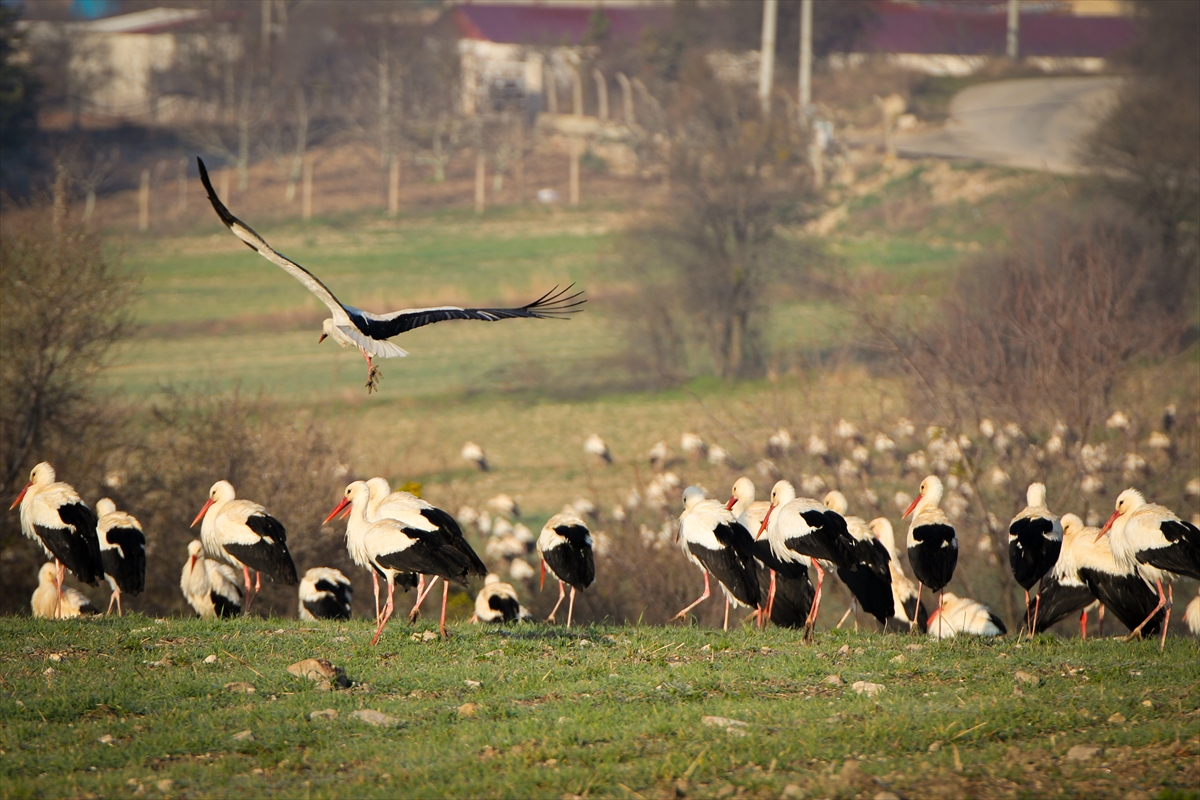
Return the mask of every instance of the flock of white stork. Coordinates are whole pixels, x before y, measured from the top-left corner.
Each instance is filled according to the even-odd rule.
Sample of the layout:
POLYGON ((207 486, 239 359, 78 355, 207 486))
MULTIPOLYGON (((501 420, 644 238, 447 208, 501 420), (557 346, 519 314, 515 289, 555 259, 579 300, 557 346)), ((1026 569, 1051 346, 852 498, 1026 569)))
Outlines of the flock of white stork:
MULTIPOLYGON (((919 630, 941 639, 963 634, 993 636, 1006 634, 1004 623, 981 603, 944 592, 958 564, 958 541, 954 527, 941 509, 942 481, 930 474, 908 508, 907 553, 916 584, 902 570, 891 524, 883 516, 869 522, 848 514, 846 497, 834 490, 821 501, 798 496, 791 482, 778 480, 768 501, 757 501, 754 483, 746 476, 736 480, 728 503, 709 498, 695 485, 685 489, 676 535, 684 556, 704 573, 704 593, 674 617, 680 620, 711 595, 714 579, 725 596, 725 629, 731 605, 752 608, 760 628, 767 621, 811 635, 819 610, 826 571, 834 571, 855 598, 851 611, 861 608, 888 629, 919 630), (925 586, 940 596, 929 614, 920 596, 925 586), (818 577, 814 588, 807 568, 811 564, 818 577)), ((1164 647, 1172 603, 1171 579, 1182 576, 1200 579, 1200 530, 1164 507, 1149 503, 1133 488, 1121 492, 1103 528, 1087 527, 1074 513, 1058 517, 1046 507, 1044 484, 1030 484, 1025 507, 1009 524, 1009 562, 1016 581, 1026 592, 1026 632, 1041 632, 1073 612, 1081 612, 1081 633, 1085 638, 1088 607, 1108 608, 1135 636, 1160 633, 1164 647), (1031 602, 1029 591, 1040 582, 1040 588, 1031 602)), ((378 478, 352 482, 324 522, 346 517, 346 547, 352 562, 371 572, 375 597, 375 645, 393 613, 395 588, 417 589, 410 622, 440 577, 443 587, 439 632, 445 637, 449 584, 484 576, 472 622, 508 622, 529 617, 512 586, 490 575, 451 514, 378 478), (380 577, 386 584, 386 600, 380 605, 380 577)), ((180 586, 187 600, 201 617, 225 617, 248 613, 264 572, 270 580, 299 587, 300 619, 350 619, 351 582, 338 569, 311 568, 299 582, 282 524, 259 503, 237 498, 230 482, 216 482, 192 524, 201 523, 200 538, 189 543, 180 586)), ((105 578, 113 588, 108 610, 121 612, 121 592, 137 595, 145 586, 145 537, 137 520, 104 497, 93 512, 70 485, 57 481, 52 466, 39 463, 11 507, 19 506, 23 533, 41 544, 48 557, 32 600, 35 617, 66 618, 93 611, 82 593, 62 586, 66 569, 89 585, 105 578)), ((567 626, 572 624, 576 592, 593 584, 596 575, 592 535, 583 517, 569 506, 546 522, 536 543, 543 587, 547 570, 559 581, 559 599, 547 620, 553 622, 570 586, 567 626)), ((1200 635, 1200 595, 1185 614, 1190 630, 1200 635)))

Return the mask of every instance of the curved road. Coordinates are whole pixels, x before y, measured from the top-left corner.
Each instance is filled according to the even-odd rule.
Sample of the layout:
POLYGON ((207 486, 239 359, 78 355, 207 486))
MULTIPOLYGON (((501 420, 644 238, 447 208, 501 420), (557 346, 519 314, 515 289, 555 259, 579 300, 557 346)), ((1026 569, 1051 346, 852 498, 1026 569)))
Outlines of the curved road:
POLYGON ((911 157, 927 156, 974 160, 1000 165, 1062 173, 1078 172, 1083 169, 1077 155, 1079 147, 1115 99, 1121 80, 1111 77, 1053 77, 1002 81, 972 86, 957 94, 951 102, 949 119, 941 129, 896 135, 896 148, 899 155, 911 157))

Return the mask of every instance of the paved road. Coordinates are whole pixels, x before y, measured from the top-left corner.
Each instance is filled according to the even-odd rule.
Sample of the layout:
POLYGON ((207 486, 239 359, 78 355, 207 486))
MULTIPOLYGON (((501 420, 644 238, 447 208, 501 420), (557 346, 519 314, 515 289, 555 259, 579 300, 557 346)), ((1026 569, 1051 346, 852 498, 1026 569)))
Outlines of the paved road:
POLYGON ((896 144, 898 154, 911 157, 926 156, 967 159, 1015 167, 1062 173, 1078 172, 1082 169, 1077 154, 1079 146, 1115 98, 1120 79, 1108 77, 1055 77, 1002 81, 971 86, 954 97, 950 107, 950 118, 943 128, 897 135, 896 144))

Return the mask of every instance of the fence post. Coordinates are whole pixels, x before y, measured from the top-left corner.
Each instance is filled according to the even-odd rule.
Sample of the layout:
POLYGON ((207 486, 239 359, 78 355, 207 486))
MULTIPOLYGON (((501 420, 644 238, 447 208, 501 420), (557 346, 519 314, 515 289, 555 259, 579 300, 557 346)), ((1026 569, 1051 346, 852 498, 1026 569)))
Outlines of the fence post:
POLYGON ((580 201, 580 143, 578 139, 573 137, 570 141, 569 197, 569 201, 570 205, 577 206, 580 201))
POLYGON ((609 115, 607 85, 605 77, 599 69, 593 69, 593 76, 596 83, 598 99, 598 116, 600 120, 607 121, 609 115))
POLYGON ((389 162, 388 193, 388 215, 395 218, 399 213, 400 202, 399 198, 401 173, 399 154, 394 152, 390 157, 389 162))
POLYGON ((144 232, 148 230, 149 226, 150 182, 150 171, 148 168, 141 171, 139 191, 139 210, 138 221, 139 231, 144 232))
POLYGON ((477 148, 476 152, 475 167, 475 214, 483 214, 485 207, 485 181, 486 175, 485 156, 481 148, 477 148))
POLYGON ((577 68, 571 67, 572 81, 572 87, 573 109, 574 116, 579 117, 583 117, 583 103, 582 80, 577 68))
POLYGON ((302 185, 302 217, 305 222, 311 220, 312 213, 313 164, 311 157, 305 159, 303 168, 302 185))
POLYGON ((621 89, 625 122, 627 125, 631 126, 635 124, 635 115, 632 88, 629 80, 624 73, 618 72, 617 79, 621 89))

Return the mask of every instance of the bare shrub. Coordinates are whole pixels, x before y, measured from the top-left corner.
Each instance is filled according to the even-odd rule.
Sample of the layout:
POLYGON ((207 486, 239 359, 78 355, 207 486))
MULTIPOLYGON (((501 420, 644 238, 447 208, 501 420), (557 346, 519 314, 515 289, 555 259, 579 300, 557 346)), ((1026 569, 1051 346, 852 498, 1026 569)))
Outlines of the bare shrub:
MULTIPOLYGON (((0 362, 0 497, 13 498, 24 484, 32 466, 43 459, 52 463, 65 480, 74 482, 94 473, 116 418, 94 396, 93 378, 105 363, 111 346, 128 330, 128 307, 136 283, 103 248, 100 238, 67 220, 65 210, 42 199, 26 209, 8 208, 0 225, 0 341, 4 355, 0 362)), ((15 547, 23 539, 16 511, 0 515, 0 553, 5 561, 1 604, 7 611, 25 604, 34 585, 42 551, 15 547)))

